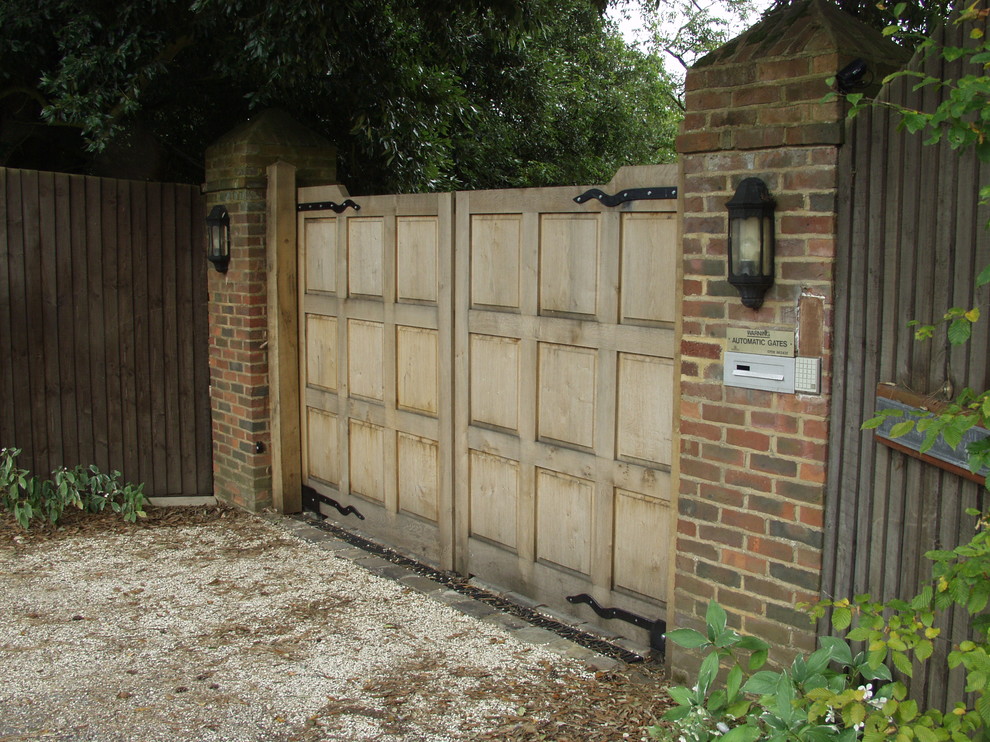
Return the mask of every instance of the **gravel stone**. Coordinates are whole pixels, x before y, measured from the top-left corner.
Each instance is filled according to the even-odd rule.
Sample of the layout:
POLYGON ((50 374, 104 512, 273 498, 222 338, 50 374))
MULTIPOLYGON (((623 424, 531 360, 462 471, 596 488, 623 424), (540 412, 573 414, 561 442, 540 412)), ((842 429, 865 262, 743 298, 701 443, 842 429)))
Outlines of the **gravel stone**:
MULTIPOLYGON (((624 666, 548 634, 557 652, 519 640, 533 626, 512 632, 490 621, 481 621, 441 602, 465 602, 457 592, 435 589, 441 601, 422 594, 415 574, 400 582, 375 576, 322 544, 309 543, 311 529, 230 511, 201 521, 176 517, 151 526, 66 529, 44 538, 23 535, 8 521, 0 521, 0 617, 0 739, 172 742, 176 740, 285 742, 400 740, 414 742, 491 739, 619 740, 630 731, 639 739, 642 729, 600 711, 600 701, 621 678, 601 675, 624 666), (563 657, 569 649, 581 659, 563 657)), ((635 724, 654 722, 667 702, 660 686, 642 692, 644 700, 637 701, 635 724)))

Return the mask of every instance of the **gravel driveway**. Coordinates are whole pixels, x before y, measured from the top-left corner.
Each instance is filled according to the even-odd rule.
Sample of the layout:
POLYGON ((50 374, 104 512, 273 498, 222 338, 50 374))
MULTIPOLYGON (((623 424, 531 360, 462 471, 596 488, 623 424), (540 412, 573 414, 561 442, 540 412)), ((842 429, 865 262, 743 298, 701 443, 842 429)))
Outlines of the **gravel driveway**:
POLYGON ((327 546, 310 543, 297 536, 298 523, 272 521, 229 509, 155 509, 148 521, 131 527, 106 517, 78 518, 57 533, 25 535, 7 519, 0 523, 0 740, 234 740, 238 742, 284 740, 639 740, 667 705, 658 669, 647 666, 589 670, 587 652, 565 642, 554 642, 555 650, 521 641, 495 621, 469 616, 406 584, 374 575, 327 546))

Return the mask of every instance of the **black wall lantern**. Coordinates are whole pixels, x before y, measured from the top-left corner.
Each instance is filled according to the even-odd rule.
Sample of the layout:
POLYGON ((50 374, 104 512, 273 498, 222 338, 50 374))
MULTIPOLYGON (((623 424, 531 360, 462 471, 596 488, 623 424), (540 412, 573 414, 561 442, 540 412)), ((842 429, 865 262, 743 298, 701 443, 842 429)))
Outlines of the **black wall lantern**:
POLYGON ((226 273, 230 259, 230 222, 229 215, 225 207, 221 205, 216 205, 211 210, 206 219, 208 240, 207 249, 207 257, 213 264, 216 270, 221 273, 226 273))
POLYGON ((765 293, 774 284, 774 215, 775 203, 763 181, 751 176, 740 183, 733 198, 727 202, 729 225, 728 251, 729 255, 728 282, 739 290, 744 305, 753 309, 759 309, 762 305, 765 293))

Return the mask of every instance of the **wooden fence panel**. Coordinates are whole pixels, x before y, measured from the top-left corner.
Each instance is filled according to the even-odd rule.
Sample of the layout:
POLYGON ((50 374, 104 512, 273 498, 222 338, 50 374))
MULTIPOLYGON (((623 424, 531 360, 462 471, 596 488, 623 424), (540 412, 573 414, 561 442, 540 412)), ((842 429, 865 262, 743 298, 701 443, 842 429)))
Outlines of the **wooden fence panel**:
MULTIPOLYGON (((930 568, 923 554, 933 548, 950 548, 968 539, 974 525, 964 509, 988 505, 982 486, 874 442, 872 433, 859 431, 860 423, 876 409, 876 384, 886 381, 933 399, 946 399, 967 386, 980 389, 990 386, 989 335, 987 322, 977 323, 973 342, 965 347, 950 347, 943 333, 930 342, 915 342, 908 319, 937 320, 948 307, 986 304, 987 291, 974 292, 974 276, 990 259, 990 238, 983 226, 990 217, 987 208, 978 206, 978 185, 990 182, 990 166, 977 164, 972 154, 962 159, 946 146, 924 146, 924 137, 897 130, 897 117, 885 108, 874 108, 850 122, 842 152, 842 167, 848 187, 840 196, 832 416, 824 557, 823 595, 840 598, 866 592, 883 599, 915 595, 930 568)), ((912 694, 938 706, 963 695, 963 675, 943 672, 950 643, 959 641, 966 631, 966 617, 954 614, 943 623, 943 636, 926 673, 916 673, 912 694)), ((938 103, 932 91, 912 92, 913 81, 899 80, 882 93, 889 100, 921 110, 933 110, 938 103)), ((962 66, 932 58, 923 63, 926 72, 937 77, 960 75, 962 66)))
POLYGON ((128 481, 144 482, 147 495, 212 495, 212 464, 209 395, 206 265, 202 251, 204 202, 198 188, 189 185, 148 183, 0 168, 0 446, 22 448, 19 465, 41 475, 63 465, 95 464, 103 470, 119 469, 128 481))

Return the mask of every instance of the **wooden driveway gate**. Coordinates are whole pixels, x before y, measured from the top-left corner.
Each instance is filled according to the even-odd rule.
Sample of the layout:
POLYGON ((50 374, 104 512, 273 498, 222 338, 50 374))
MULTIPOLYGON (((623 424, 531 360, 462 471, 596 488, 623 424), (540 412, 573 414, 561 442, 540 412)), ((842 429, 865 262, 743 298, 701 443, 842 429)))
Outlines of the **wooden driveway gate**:
MULTIPOLYGON (((592 608, 615 608, 656 621, 665 620, 671 527, 670 480, 677 285, 677 202, 673 188, 677 171, 671 166, 624 169, 604 191, 634 198, 611 208, 595 197, 577 204, 578 187, 354 198, 358 206, 335 212, 347 197, 337 188, 300 189, 298 220, 302 483, 322 495, 321 513, 443 569, 453 569, 600 622, 592 608), (364 518, 341 515, 351 507, 364 518)), ((646 634, 628 624, 609 622, 608 628, 642 641, 646 634)))

